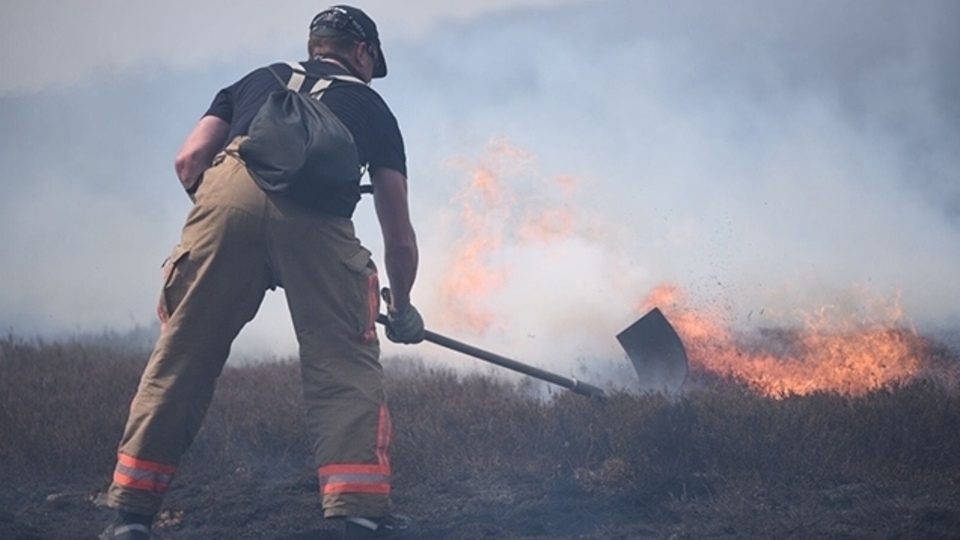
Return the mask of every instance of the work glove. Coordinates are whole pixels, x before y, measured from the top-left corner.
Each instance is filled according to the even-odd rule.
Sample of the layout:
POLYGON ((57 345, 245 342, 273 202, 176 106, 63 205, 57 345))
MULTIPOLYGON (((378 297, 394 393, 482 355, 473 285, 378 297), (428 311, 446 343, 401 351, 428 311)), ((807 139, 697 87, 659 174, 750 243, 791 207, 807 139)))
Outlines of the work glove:
POLYGON ((390 299, 389 289, 384 288, 382 292, 382 296, 388 303, 387 316, 388 320, 385 326, 386 334, 387 338, 394 343, 413 344, 418 343, 424 340, 425 332, 424 323, 422 317, 413 305, 409 304, 403 308, 398 310, 389 305, 390 299))

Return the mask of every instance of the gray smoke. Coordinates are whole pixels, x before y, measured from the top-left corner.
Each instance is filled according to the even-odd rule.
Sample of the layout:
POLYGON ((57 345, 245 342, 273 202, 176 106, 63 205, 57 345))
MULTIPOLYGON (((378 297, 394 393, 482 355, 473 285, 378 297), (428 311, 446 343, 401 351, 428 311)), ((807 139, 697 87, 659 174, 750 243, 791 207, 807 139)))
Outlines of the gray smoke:
MULTIPOLYGON (((733 324, 776 324, 827 304, 856 313, 872 298, 899 299, 910 322, 929 328, 960 324, 960 292, 954 276, 960 264, 960 138, 958 4, 948 1, 827 1, 639 2, 611 0, 499 13, 435 29, 419 40, 385 44, 392 75, 375 84, 396 112, 406 136, 414 213, 423 252, 422 275, 415 294, 429 323, 500 352, 538 361, 617 354, 613 335, 639 316, 635 305, 659 283, 674 282, 698 304, 721 306, 733 324), (445 321, 437 289, 450 272, 448 254, 464 242, 456 199, 470 179, 470 167, 491 162, 485 151, 492 138, 533 156, 502 178, 519 208, 565 205, 577 222, 570 236, 532 245, 508 236, 488 263, 507 272, 504 284, 481 301, 498 324, 476 336, 445 321), (575 179, 576 190, 568 200, 560 196, 552 180, 562 174, 575 179)), ((5 254, 0 263, 0 326, 18 332, 94 331, 150 323, 160 263, 175 240, 187 206, 169 165, 180 141, 217 90, 268 58, 249 55, 226 64, 177 71, 142 68, 64 89, 0 98, 6 195, 0 202, 0 238, 5 254)), ((273 296, 243 342, 252 354, 289 354, 295 350, 280 295, 273 296)), ((360 235, 379 254, 379 236, 368 201, 357 214, 360 235)), ((283 59, 301 57, 300 44, 283 59)))

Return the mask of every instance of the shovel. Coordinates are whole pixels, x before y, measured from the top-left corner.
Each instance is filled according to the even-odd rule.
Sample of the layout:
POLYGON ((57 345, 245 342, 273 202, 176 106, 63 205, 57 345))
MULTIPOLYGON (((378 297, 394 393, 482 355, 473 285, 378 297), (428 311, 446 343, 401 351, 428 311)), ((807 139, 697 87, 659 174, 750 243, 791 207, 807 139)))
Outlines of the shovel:
POLYGON ((688 359, 682 342, 673 327, 658 308, 654 308, 617 335, 617 339, 628 355, 638 375, 642 389, 661 392, 671 395, 678 393, 686 379, 688 372, 688 359))
MULTIPOLYGON (((685 380, 688 368, 686 353, 678 335, 659 309, 653 309, 619 334, 617 338, 629 357, 639 377, 642 389, 673 394, 677 393, 685 380)), ((576 393, 592 397, 605 397, 604 390, 579 380, 562 376, 473 346, 433 332, 426 329, 424 339, 429 342, 566 388, 576 393)), ((377 322, 386 326, 389 320, 382 314, 377 317, 377 322)))

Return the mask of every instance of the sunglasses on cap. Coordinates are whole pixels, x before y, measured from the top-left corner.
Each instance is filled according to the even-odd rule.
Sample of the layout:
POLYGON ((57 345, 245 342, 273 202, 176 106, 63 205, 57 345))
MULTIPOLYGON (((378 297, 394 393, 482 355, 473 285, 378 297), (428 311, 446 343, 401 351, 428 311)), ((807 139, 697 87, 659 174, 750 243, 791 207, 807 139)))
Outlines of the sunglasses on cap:
POLYGON ((358 41, 365 44, 367 52, 374 58, 375 62, 374 78, 384 77, 387 71, 384 57, 380 45, 379 36, 374 22, 361 10, 349 6, 337 5, 318 13, 311 22, 310 29, 311 34, 321 36, 349 35, 358 41))

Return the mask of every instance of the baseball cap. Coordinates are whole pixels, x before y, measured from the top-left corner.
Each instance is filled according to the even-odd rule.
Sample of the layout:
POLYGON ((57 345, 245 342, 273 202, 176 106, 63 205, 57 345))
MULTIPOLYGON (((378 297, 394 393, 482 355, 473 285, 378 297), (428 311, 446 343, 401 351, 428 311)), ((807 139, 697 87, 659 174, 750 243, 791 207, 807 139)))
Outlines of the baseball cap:
POLYGON ((387 68, 376 25, 374 21, 360 9, 346 5, 335 5, 317 14, 310 23, 310 34, 323 37, 347 34, 353 37, 358 41, 376 46, 378 52, 373 74, 373 78, 381 78, 386 76, 387 68))

